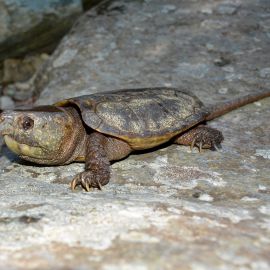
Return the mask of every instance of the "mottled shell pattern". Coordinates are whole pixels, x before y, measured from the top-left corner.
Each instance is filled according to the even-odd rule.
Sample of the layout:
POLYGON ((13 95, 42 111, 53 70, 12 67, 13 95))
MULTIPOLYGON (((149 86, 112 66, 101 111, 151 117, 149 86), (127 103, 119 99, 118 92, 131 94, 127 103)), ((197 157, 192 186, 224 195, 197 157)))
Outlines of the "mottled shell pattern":
POLYGON ((182 132, 195 125, 204 119, 206 113, 202 102, 194 95, 185 91, 171 88, 146 88, 142 89, 137 89, 119 90, 86 95, 69 99, 58 102, 53 105, 61 107, 72 106, 77 106, 80 110, 82 118, 86 125, 99 132, 115 137, 119 138, 129 143, 133 149, 144 149, 153 147, 169 140, 173 137, 182 132))

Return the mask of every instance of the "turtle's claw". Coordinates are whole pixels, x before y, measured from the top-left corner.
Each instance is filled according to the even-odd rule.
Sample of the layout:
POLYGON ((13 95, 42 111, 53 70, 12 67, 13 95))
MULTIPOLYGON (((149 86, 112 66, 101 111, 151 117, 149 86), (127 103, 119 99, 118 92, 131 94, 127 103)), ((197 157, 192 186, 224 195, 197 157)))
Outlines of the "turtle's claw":
POLYGON ((221 144, 217 144, 215 143, 211 146, 210 150, 215 151, 219 151, 221 148, 222 150, 222 148, 221 144))
POLYGON ((90 191, 90 187, 88 182, 85 182, 84 185, 84 187, 88 193, 90 191))
POLYGON ((91 189, 92 188, 98 188, 99 190, 103 190, 102 189, 99 179, 99 175, 95 175, 90 171, 84 171, 76 176, 71 182, 71 189, 74 190, 76 189, 76 186, 81 185, 88 193, 91 189))
POLYGON ((89 184, 87 187, 86 184, 84 180, 80 178, 80 174, 78 175, 72 180, 70 186, 71 184, 71 190, 75 190, 78 185, 80 185, 88 191, 89 191, 89 184))
POLYGON ((98 179, 97 178, 97 182, 96 180, 98 187, 99 188, 97 189, 102 190, 102 187, 98 179))
POLYGON ((75 190, 75 189, 77 185, 77 181, 78 183, 77 178, 78 177, 74 178, 71 182, 71 190, 75 190))

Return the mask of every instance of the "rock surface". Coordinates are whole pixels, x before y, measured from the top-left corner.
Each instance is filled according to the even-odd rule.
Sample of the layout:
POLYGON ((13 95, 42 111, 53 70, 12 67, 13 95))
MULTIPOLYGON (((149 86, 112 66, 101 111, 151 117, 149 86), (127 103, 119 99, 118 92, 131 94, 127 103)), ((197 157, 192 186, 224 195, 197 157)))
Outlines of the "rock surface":
MULTIPOLYGON (((173 145, 156 151, 135 155, 112 165, 112 179, 102 192, 96 191, 87 193, 79 189, 74 192, 70 191, 68 184, 74 175, 83 169, 83 164, 73 164, 62 167, 41 167, 21 162, 3 146, 1 153, 0 249, 0 260, 2 269, 133 269, 137 270, 152 269, 244 269, 265 270, 270 268, 269 254, 270 250, 270 124, 270 98, 236 110, 208 124, 220 129, 224 135, 223 151, 218 152, 204 151, 200 154, 185 147, 173 145)), ((206 104, 227 99, 263 88, 269 87, 269 14, 270 2, 261 0, 215 1, 206 0, 182 1, 149 0, 145 1, 125 1, 109 2, 86 14, 66 37, 36 78, 35 85, 36 91, 42 92, 38 104, 50 103, 66 97, 117 88, 154 86, 169 86, 184 87, 195 92, 206 104)))
POLYGON ((8 96, 1 96, 0 99, 0 106, 1 110, 12 109, 14 109, 15 105, 13 100, 8 96))
MULTIPOLYGON (((38 54, 24 57, 24 59, 5 59, 3 63, 3 74, 1 84, 2 82, 2 89, 1 94, 10 97, 14 101, 21 102, 25 102, 32 99, 34 91, 32 87, 32 82, 37 71, 44 62, 49 58, 49 54, 41 53, 43 54, 38 54)), ((2 103, 0 107, 2 109, 6 109, 6 107, 2 107, 2 103)))
POLYGON ((6 58, 17 57, 36 50, 43 50, 55 47, 57 43, 73 24, 75 19, 82 13, 82 5, 81 0, 71 0, 67 1, 63 0, 45 0, 41 1, 21 0, 4 0, 0 2, 0 62, 6 58))
POLYGON ((21 82, 29 80, 38 69, 43 62, 48 59, 49 56, 46 54, 39 54, 41 55, 29 56, 28 56, 23 59, 8 59, 4 60, 3 65, 3 74, 2 83, 7 84, 13 83, 16 82, 21 82))

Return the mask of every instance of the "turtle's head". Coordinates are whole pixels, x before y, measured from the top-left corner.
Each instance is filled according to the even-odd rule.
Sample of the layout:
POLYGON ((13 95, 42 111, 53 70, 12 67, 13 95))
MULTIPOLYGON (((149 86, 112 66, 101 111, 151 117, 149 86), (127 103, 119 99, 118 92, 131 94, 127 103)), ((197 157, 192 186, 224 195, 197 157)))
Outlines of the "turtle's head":
POLYGON ((53 106, 42 106, 27 110, 3 111, 0 115, 0 133, 4 138, 5 142, 9 149, 22 158, 30 161, 42 164, 60 164, 59 159, 63 159, 63 152, 65 152, 65 148, 69 138, 72 137, 74 119, 71 114, 66 111, 53 106))

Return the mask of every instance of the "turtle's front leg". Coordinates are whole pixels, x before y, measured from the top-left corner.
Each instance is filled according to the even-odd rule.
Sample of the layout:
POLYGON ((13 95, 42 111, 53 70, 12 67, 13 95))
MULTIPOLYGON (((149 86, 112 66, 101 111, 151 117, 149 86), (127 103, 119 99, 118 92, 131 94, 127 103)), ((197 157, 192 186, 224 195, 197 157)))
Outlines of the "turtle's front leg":
POLYGON ((88 191, 90 191, 90 188, 97 188, 101 190, 101 187, 109 182, 110 178, 110 161, 114 160, 118 160, 123 158, 129 155, 132 150, 128 143, 116 138, 107 136, 97 132, 94 132, 89 135, 87 139, 85 153, 85 171, 79 174, 72 180, 71 185, 71 189, 74 190, 78 184, 80 185, 88 191))
POLYGON ((106 142, 106 138, 103 134, 95 132, 89 135, 87 139, 85 153, 85 171, 79 174, 72 180, 71 185, 71 189, 74 190, 77 185, 81 185, 89 192, 91 187, 101 189, 101 186, 105 185, 109 182, 110 176, 110 162, 105 149, 106 142))

